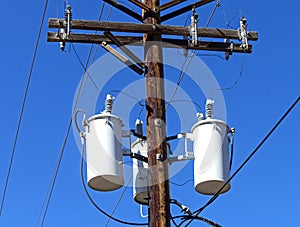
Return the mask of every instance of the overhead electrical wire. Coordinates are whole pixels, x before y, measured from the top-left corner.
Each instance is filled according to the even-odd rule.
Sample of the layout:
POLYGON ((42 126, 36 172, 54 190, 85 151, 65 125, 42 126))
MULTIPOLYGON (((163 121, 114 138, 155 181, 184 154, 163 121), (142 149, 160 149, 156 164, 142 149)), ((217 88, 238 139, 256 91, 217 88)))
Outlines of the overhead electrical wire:
POLYGON ((54 3, 56 10, 56 15, 58 19, 59 16, 59 8, 56 0, 52 0, 53 4, 54 3))
MULTIPOLYGON (((246 159, 238 168, 232 175, 225 183, 212 197, 206 204, 197 210, 193 212, 193 216, 197 216, 205 209, 217 199, 221 192, 228 184, 241 170, 251 159, 261 147, 268 139, 282 122, 295 107, 299 101, 300 100, 300 96, 299 96, 288 109, 279 120, 272 128, 263 139, 251 153, 246 159)), ((188 226, 194 219, 192 219, 184 226, 188 226)), ((182 221, 185 222, 186 220, 182 221)))
MULTIPOLYGON (((140 119, 145 106, 146 106, 146 104, 142 102, 142 100, 140 100, 132 95, 129 94, 125 92, 118 90, 111 90, 107 93, 119 93, 123 94, 136 101, 141 107, 141 108, 137 116, 137 119, 140 119)), ((143 101, 145 102, 145 100, 143 100, 143 101)))
POLYGON ((208 27, 214 15, 217 8, 221 6, 220 1, 221 0, 218 0, 215 5, 213 9, 207 22, 205 26, 206 27, 208 27))
POLYGON ((124 92, 120 90, 111 90, 107 93, 120 93, 125 95, 134 100, 141 106, 145 106, 146 105, 142 103, 142 101, 132 95, 131 95, 128 93, 124 92))
MULTIPOLYGON (((167 105, 166 106, 165 110, 167 111, 167 110, 172 102, 176 94, 182 80, 183 79, 186 72, 192 60, 192 59, 195 55, 196 50, 192 50, 192 52, 189 57, 186 58, 182 66, 182 70, 181 72, 175 88, 169 100, 167 105)), ((220 5, 220 0, 218 0, 212 11, 206 24, 205 27, 206 28, 208 27, 214 15, 216 10, 220 5)), ((200 39, 201 41, 201 38, 200 39)))
POLYGON ((200 104, 196 102, 191 100, 172 100, 172 103, 177 102, 188 102, 192 103, 196 106, 197 106, 200 111, 203 112, 203 110, 201 106, 202 105, 198 105, 200 104))
MULTIPOLYGON (((246 56, 245 52, 243 58, 241 65, 241 66, 237 79, 235 80, 231 86, 226 87, 218 89, 219 90, 223 91, 227 90, 231 90, 232 89, 237 85, 241 78, 244 70, 246 57, 246 56)), ((230 25, 236 18, 240 13, 241 12, 237 12, 228 22, 227 16, 221 4, 220 3, 219 8, 220 8, 225 20, 226 25, 226 29, 231 28, 233 28, 230 25)), ((224 60, 226 60, 225 57, 224 60)))
MULTIPOLYGON (((59 157, 56 165, 51 179, 49 183, 48 189, 45 195, 42 205, 40 209, 38 218, 36 224, 37 227, 38 225, 42 216, 41 226, 43 226, 49 206, 56 181, 61 162, 65 149, 65 148, 70 131, 71 127, 73 121, 72 120, 73 116, 71 116, 66 134, 64 140, 61 150, 59 154, 59 157), (42 213, 43 209, 44 211, 43 216, 42 213), (44 207, 46 203, 46 207, 44 209, 44 207)), ((84 76, 87 70, 88 65, 90 60, 93 47, 93 45, 91 45, 85 66, 84 65, 78 55, 75 51, 76 56, 80 59, 78 59, 84 70, 83 77, 80 83, 79 87, 79 91, 75 101, 75 105, 73 111, 75 110, 80 96, 81 95, 81 91, 84 84, 85 80, 84 76)), ((103 7, 104 9, 105 2, 103 2, 102 5, 99 17, 99 21, 101 19, 103 12, 103 7)))
POLYGON ((236 18, 240 13, 241 12, 237 12, 228 22, 227 16, 221 4, 219 7, 220 8, 225 20, 227 30, 229 28, 233 28, 233 29, 235 28, 230 26, 230 25, 236 18))
MULTIPOLYGON (((90 49, 88 55, 86 64, 84 65, 73 43, 71 43, 71 46, 74 52, 77 59, 84 70, 85 73, 87 73, 87 76, 91 81, 99 93, 100 91, 95 81, 91 75, 90 75, 88 70, 87 69, 91 56, 94 47, 94 43, 90 45, 90 49)), ((102 3, 102 4, 98 21, 101 21, 102 16, 104 11, 105 5, 106 4, 103 0, 102 3)), ((99 45, 97 45, 93 55, 91 66, 94 63, 99 49, 99 45)), ((105 20, 108 21, 109 18, 111 14, 112 8, 112 6, 110 6, 108 13, 105 20)), ((104 101, 104 99, 100 93, 101 100, 104 101)), ((94 34, 96 35, 98 33, 97 29, 94 34)), ((80 93, 79 96, 81 95, 80 93)))
POLYGON ((42 209, 41 209, 35 226, 38 226, 39 221, 42 216, 41 225, 39 226, 43 226, 47 213, 52 196, 54 188, 59 170, 61 163, 62 159, 65 149, 69 134, 72 124, 72 118, 71 118, 68 125, 67 132, 65 136, 64 141, 61 148, 59 155, 59 156, 54 172, 53 176, 50 182, 48 190, 45 197, 42 205, 42 209), (42 214, 42 210, 45 204, 46 204, 43 215, 42 214))
POLYGON ((115 212, 123 197, 133 177, 133 175, 131 175, 131 176, 123 190, 120 196, 113 209, 110 215, 110 217, 108 217, 108 219, 104 226, 104 227, 108 227, 107 226, 109 223, 111 219, 112 215, 114 215, 114 211, 115 212))
POLYGON ((238 76, 231 86, 218 89, 219 90, 223 91, 227 90, 231 90, 232 89, 237 85, 241 78, 244 70, 246 57, 246 54, 244 54, 240 70, 238 76))
POLYGON ((191 179, 186 181, 185 182, 180 184, 170 181, 169 182, 174 185, 177 186, 179 186, 180 187, 185 185, 190 182, 191 182, 195 181, 191 179))
POLYGON ((179 227, 177 223, 176 223, 174 218, 171 214, 170 212, 170 218, 175 227, 179 227))
POLYGON ((188 58, 186 58, 185 62, 183 64, 182 69, 183 69, 180 74, 178 81, 174 90, 169 100, 167 105, 166 106, 165 110, 167 111, 167 110, 172 102, 172 101, 174 98, 176 94, 181 82, 184 77, 185 73, 188 68, 195 53, 195 50, 193 50, 191 54, 188 58))
MULTIPOLYGON (((184 215, 181 215, 173 217, 173 219, 184 219, 189 220, 194 218, 195 220, 199 220, 204 222, 210 225, 211 226, 217 227, 221 227, 222 226, 217 223, 206 218, 199 216, 184 215)), ((182 226, 182 222, 178 225, 177 225, 178 227, 182 226)))
MULTIPOLYGON (((233 89, 238 83, 242 76, 244 70, 245 64, 246 54, 244 54, 239 73, 236 79, 231 86, 226 87, 217 89, 222 91, 229 90, 233 89)), ((211 14, 212 16, 215 12, 217 8, 220 8, 222 13, 223 14, 226 25, 226 29, 230 28, 234 28, 231 26, 230 25, 235 18, 241 13, 239 12, 237 12, 228 22, 227 16, 219 1, 218 1, 213 10, 213 13, 211 14)), ((226 58, 218 54, 196 54, 196 56, 211 57, 217 57, 223 60, 226 60, 226 58)), ((209 22, 210 22, 212 18, 211 15, 208 21, 209 22)), ((208 22, 207 24, 209 24, 208 22)))
MULTIPOLYGON (((88 75, 86 76, 90 79, 97 90, 99 93, 99 89, 96 83, 92 77, 90 75, 87 69, 88 64, 87 64, 88 62, 86 64, 86 65, 84 65, 75 47, 73 43, 71 43, 71 46, 74 52, 77 59, 84 70, 84 72, 88 75)), ((90 59, 90 53, 89 51, 88 59, 90 59)))
MULTIPOLYGON (((97 90, 99 92, 100 92, 99 88, 87 69, 91 56, 94 47, 94 43, 90 45, 90 49, 88 55, 86 64, 84 65, 73 43, 71 43, 71 46, 74 52, 77 59, 84 70, 85 73, 87 73, 87 76, 91 81, 97 90)), ((100 22, 104 11, 105 5, 106 4, 103 0, 98 20, 100 22)), ((92 60, 92 65, 95 61, 96 57, 99 47, 99 45, 97 45, 92 60)), ((111 13, 112 7, 113 6, 110 6, 109 11, 106 17, 106 21, 108 21, 109 18, 111 13)), ((98 32, 96 29, 95 34, 95 36, 98 32)), ((100 93, 100 95, 102 99, 103 102, 104 100, 100 93)))
POLYGON ((17 143, 18 139, 24 112, 28 93, 32 76, 34 66, 38 48, 44 22, 48 4, 48 0, 46 0, 44 5, 41 22, 39 27, 38 36, 36 42, 34 51, 30 68, 29 75, 28 75, 26 87, 21 108, 21 111, 19 116, 17 128, 16 133, 14 139, 13 146, 12 150, 9 164, 8 171, 5 182, 1 201, 0 210, 0 217, 2 214, 3 208, 5 200, 11 172, 15 153, 17 143))

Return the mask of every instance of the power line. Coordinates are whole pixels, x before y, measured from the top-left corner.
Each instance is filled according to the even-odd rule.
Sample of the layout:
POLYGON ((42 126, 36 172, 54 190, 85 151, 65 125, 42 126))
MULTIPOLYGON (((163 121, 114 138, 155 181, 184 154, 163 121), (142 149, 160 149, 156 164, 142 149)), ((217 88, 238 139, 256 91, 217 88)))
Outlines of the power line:
POLYGON ((191 182, 195 181, 191 179, 186 181, 185 182, 180 184, 170 181, 171 184, 175 185, 180 187, 185 185, 186 184, 190 182, 191 182))
MULTIPOLYGON (((40 218, 42 215, 41 214, 45 204, 46 204, 46 206, 44 210, 43 217, 41 222, 41 226, 43 226, 52 196, 57 177, 61 162, 64 152, 65 148, 72 124, 72 121, 73 113, 69 121, 69 123, 67 131, 65 135, 64 141, 60 152, 59 155, 58 161, 54 170, 53 176, 50 181, 49 185, 48 190, 44 198, 39 214, 36 224, 36 226, 38 225, 40 218)), ((84 73, 82 79, 80 83, 78 95, 77 95, 74 107, 73 112, 76 108, 81 92, 82 89, 86 78, 84 76, 86 71, 86 67, 82 64, 82 65, 84 68, 84 73)), ((89 54, 86 64, 87 66, 91 55, 89 54)))
MULTIPOLYGON (((182 66, 182 70, 175 88, 173 92, 165 109, 167 112, 167 110, 172 102, 172 101, 176 94, 181 82, 184 77, 185 73, 189 66, 191 62, 193 57, 194 57, 196 50, 193 50, 191 54, 188 58, 185 59, 185 61, 182 66)), ((210 15, 210 16, 205 26, 205 28, 208 27, 214 15, 217 8, 218 7, 220 6, 220 1, 218 0, 210 15)), ((202 39, 201 37, 200 40, 202 39)), ((187 20, 186 21, 187 23, 187 20)))
MULTIPOLYGON (((86 64, 84 65, 79 56, 74 46, 72 46, 75 54, 84 70, 83 76, 79 86, 79 91, 75 101, 75 103, 72 115, 70 119, 68 128, 65 137, 59 156, 53 175, 50 181, 49 186, 43 201, 39 214, 36 224, 36 226, 37 226, 42 215, 42 211, 46 203, 46 206, 44 210, 41 226, 43 226, 49 206, 56 181, 61 162, 67 141, 70 131, 72 123, 72 117, 78 103, 81 92, 86 79, 84 76, 87 71, 87 69, 91 56, 92 51, 93 49, 93 45, 91 45, 90 48, 87 58, 86 64)), ((102 2, 102 6, 100 11, 99 20, 100 21, 103 14, 103 10, 106 2, 102 2)), ((96 84, 93 80, 89 75, 89 73, 87 73, 87 77, 89 77, 92 81, 98 90, 99 90, 96 84)), ((96 53, 96 51, 93 60, 94 62, 96 53)), ((109 13, 108 16, 110 15, 109 13)))
POLYGON ((23 100, 21 110, 19 117, 17 128, 15 136, 12 150, 10 160, 8 171, 6 179, 1 202, 0 211, 0 216, 1 216, 4 204, 5 199, 11 171, 15 153, 17 143, 19 135, 19 133, 23 117, 23 115, 27 98, 28 93, 32 75, 35 61, 36 57, 42 30, 42 28, 44 21, 48 4, 48 0, 46 0, 44 6, 42 17, 39 29, 33 56, 27 81, 25 92, 23 98, 23 100))
POLYGON ((185 73, 188 68, 195 53, 195 50, 193 50, 191 55, 187 58, 186 59, 184 63, 183 64, 182 68, 185 68, 182 70, 177 83, 175 88, 171 96, 165 109, 167 112, 167 110, 172 102, 172 101, 175 96, 175 94, 176 94, 181 82, 184 77, 185 73))
POLYGON ((176 224, 175 219, 171 214, 170 212, 170 218, 172 222, 175 226, 176 227, 178 227, 177 222, 176 224))
POLYGON ((109 93, 119 93, 123 94, 136 101, 139 105, 143 107, 144 106, 146 105, 142 103, 142 101, 137 98, 133 96, 128 93, 118 90, 110 90, 109 93))
MULTIPOLYGON (((91 56, 94 45, 95 44, 91 44, 87 59, 85 66, 72 42, 71 45, 77 59, 84 70, 84 73, 87 73, 87 76, 91 81, 99 93, 100 91, 95 81, 89 73, 89 71, 87 70, 91 56)), ((101 21, 101 19, 103 15, 105 4, 105 3, 103 0, 99 16, 98 21, 101 21)), ((97 45, 92 60, 92 64, 95 62, 97 51, 98 53, 99 45, 97 45)), ((107 22, 111 14, 112 8, 112 6, 110 6, 109 11, 106 17, 106 20, 107 22)), ((96 35, 98 33, 97 29, 94 34, 96 35)), ((103 102, 104 100, 100 93, 100 96, 102 99, 103 102)))
MULTIPOLYGON (((280 119, 273 127, 258 145, 247 158, 232 175, 225 183, 215 194, 204 206, 197 210, 193 212, 193 216, 197 216, 205 209, 217 199, 221 192, 226 186, 237 174, 249 161, 260 148, 267 140, 287 116, 293 109, 296 106, 300 99, 300 95, 296 100, 288 109, 280 119)), ((184 226, 188 226, 194 219, 192 219, 184 226)))
POLYGON ((227 90, 231 90, 232 89, 237 85, 241 78, 244 70, 246 57, 246 54, 244 54, 240 70, 237 78, 233 83, 231 86, 218 89, 219 90, 223 91, 227 90))
MULTIPOLYGON (((69 134, 72 124, 72 117, 69 122, 68 128, 64 140, 61 150, 59 154, 58 162, 57 162, 53 176, 50 182, 49 189, 49 190, 46 195, 50 194, 49 195, 49 196, 46 203, 46 196, 43 202, 42 209, 45 203, 46 205, 40 226, 43 226, 46 216, 49 206, 52 196, 54 188, 59 170, 64 152, 65 151, 65 147, 68 139, 69 134)), ((41 210, 37 221, 36 226, 38 225, 39 220, 41 216, 41 210)))
MULTIPOLYGON (((212 226, 216 227, 220 227, 222 226, 217 223, 206 218, 199 216, 183 215, 179 215, 181 216, 176 216, 172 218, 175 219, 179 219, 179 218, 188 220, 193 219, 202 221, 212 226)), ((182 222, 178 225, 177 225, 178 227, 183 226, 181 225, 185 222, 184 221, 182 222)))
MULTIPOLYGON (((41 207, 38 219, 36 223, 36 227, 38 225, 41 215, 42 211, 44 207, 44 204, 46 204, 46 206, 44 210, 43 219, 42 217, 41 227, 43 226, 52 196, 57 177, 61 162, 65 149, 65 148, 72 124, 72 119, 74 111, 75 110, 78 103, 78 102, 86 77, 84 77, 85 73, 85 71, 82 78, 82 79, 80 83, 78 95, 77 95, 73 111, 72 115, 70 118, 68 127, 67 131, 65 135, 64 141, 60 152, 59 155, 58 161, 55 168, 52 179, 50 181, 48 189, 41 207)), ((86 64, 88 64, 89 59, 88 57, 86 64)), ((91 54, 87 55, 90 56, 90 55, 91 54)))
POLYGON ((131 95, 128 93, 118 90, 111 90, 107 93, 120 93, 125 95, 134 100, 139 104, 141 108, 138 115, 137 114, 137 119, 141 119, 140 118, 145 106, 147 105, 141 101, 143 100, 140 100, 132 95, 131 95))
MULTIPOLYGON (((110 215, 110 216, 114 215, 114 213, 116 210, 124 195, 133 177, 133 175, 131 175, 130 180, 129 178, 128 182, 124 188, 120 196, 113 209, 110 215)), ((103 226, 106 227, 107 227, 107 226, 111 219, 111 217, 109 217, 105 225, 103 226)))
POLYGON ((236 18, 240 13, 241 12, 237 12, 228 22, 227 16, 222 6, 221 4, 219 8, 220 8, 225 20, 227 30, 229 28, 234 28, 229 25, 236 19, 236 18))
POLYGON ((215 5, 213 9, 207 22, 205 26, 206 27, 208 27, 214 15, 217 8, 220 7, 220 0, 218 0, 215 5))
MULTIPOLYGON (((87 77, 90 79, 97 90, 99 93, 99 89, 96 83, 93 78, 92 78, 87 70, 87 66, 90 58, 91 52, 92 51, 89 51, 88 58, 88 59, 85 65, 83 63, 73 43, 71 43, 71 46, 74 52, 77 59, 84 70, 85 73, 87 73, 87 77)), ((92 50, 92 49, 93 48, 89 49, 92 50)))
MULTIPOLYGON (((202 107, 199 105, 200 104, 196 102, 191 100, 173 100, 171 101, 172 103, 177 102, 188 102, 192 103, 196 106, 197 106, 200 111, 203 112, 203 111, 202 107)), ((168 101, 167 103, 169 103, 168 101)))
MULTIPOLYGON (((227 90, 231 90, 232 89, 237 85, 241 78, 244 70, 246 57, 246 54, 244 54, 243 59, 242 61, 240 70, 237 78, 233 83, 231 86, 226 87, 218 89, 219 90, 223 91, 227 90)), ((230 25, 235 18, 239 15, 239 12, 237 12, 228 22, 227 16, 225 12, 220 3, 220 1, 218 1, 213 10, 212 16, 218 7, 219 9, 220 7, 222 14, 223 14, 227 30, 230 26, 230 25)), ((217 54, 197 54, 197 56, 212 56, 221 58, 222 60, 226 60, 225 57, 223 57, 217 54)), ((212 17, 210 17, 209 22, 211 21, 212 17)))

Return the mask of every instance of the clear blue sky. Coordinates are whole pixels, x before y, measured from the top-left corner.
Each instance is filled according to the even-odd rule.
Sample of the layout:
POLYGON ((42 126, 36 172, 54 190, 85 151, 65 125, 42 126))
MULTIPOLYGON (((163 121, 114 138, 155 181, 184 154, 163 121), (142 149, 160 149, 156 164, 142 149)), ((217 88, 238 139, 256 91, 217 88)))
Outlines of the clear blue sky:
MULTIPOLYGON (((300 94, 299 44, 300 36, 298 17, 300 2, 293 0, 288 2, 262 1, 220 1, 229 21, 238 13, 230 25, 238 29, 240 14, 248 18, 249 30, 259 31, 259 41, 253 43, 253 53, 246 56, 242 77, 234 88, 223 92, 226 105, 228 124, 236 128, 235 153, 233 167, 234 171, 251 152, 291 104, 300 94)), ((46 42, 48 28, 45 20, 17 145, 5 202, 0 222, 1 227, 35 226, 62 144, 71 114, 74 95, 83 71, 72 49, 69 54, 61 52, 56 44, 46 42)), ((299 222, 300 153, 299 124, 300 109, 298 105, 295 109, 275 132, 243 170, 233 179, 231 190, 216 200, 202 215, 224 226, 279 226, 291 226, 299 222)), ((2 194, 24 92, 43 9, 44 1, 2 1, 1 6, 1 18, 2 24, 0 57, 1 61, 0 92, 1 119, 0 136, 0 190, 2 194)), ((72 131, 66 146, 44 226, 103 226, 108 219, 94 208, 87 198, 82 187, 79 173, 80 155, 72 131)), ((217 57, 201 57, 211 70, 221 87, 229 87, 238 78, 244 56, 235 53, 227 62, 217 57)), ((193 183, 189 182, 182 187, 171 185, 172 196, 194 210, 202 206, 210 198, 194 192, 193 183)), ((139 206, 132 200, 132 188, 128 188, 115 213, 116 217, 124 220, 140 222, 146 221, 139 216, 139 206)), ((102 5, 101 1, 86 1, 70 0, 73 10, 73 18, 97 20, 102 5)), ((99 206, 110 213, 123 189, 111 193, 91 192, 99 206)), ((45 19, 57 17, 57 12, 62 17, 64 1, 60 0, 50 0, 45 19)), ((180 184, 194 177, 191 163, 171 181, 180 184)), ((215 2, 198 10, 200 17, 200 25, 204 26, 215 2)), ((226 24, 221 10, 217 10, 210 26, 226 28, 226 24)), ((135 21, 113 8, 109 20, 114 21, 135 21)), ((74 45, 84 63, 89 49, 88 45, 74 45)), ((192 97, 200 97, 195 102, 204 105, 204 96, 188 89, 188 82, 183 82, 183 88, 190 92, 192 97)), ((188 14, 171 20, 170 24, 183 26, 188 14)), ((167 126, 170 132, 177 132, 176 120, 167 126)), ((175 119, 176 115, 171 111, 167 116, 169 120, 175 119)), ((190 226, 208 226, 204 223, 195 222, 190 226)), ((108 226, 123 226, 111 220, 108 226)), ((102 18, 107 16, 109 9, 107 4, 102 18)), ((179 214, 179 210, 175 208, 171 210, 174 216, 179 214)), ((106 53, 99 49, 97 59, 106 53)), ((175 74, 172 81, 176 82, 179 75, 175 74)), ((120 84, 111 84, 116 87, 120 88, 120 84)), ((196 52, 200 54, 211 54, 206 52, 196 52)), ((130 125, 136 120, 132 117, 130 125)))

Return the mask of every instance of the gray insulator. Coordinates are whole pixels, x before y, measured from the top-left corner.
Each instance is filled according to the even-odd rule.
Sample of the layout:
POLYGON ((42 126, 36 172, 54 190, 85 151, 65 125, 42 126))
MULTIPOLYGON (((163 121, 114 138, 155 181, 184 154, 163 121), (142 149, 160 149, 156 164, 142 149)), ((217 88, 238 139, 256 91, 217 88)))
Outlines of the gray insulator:
POLYGON ((114 100, 113 96, 112 96, 108 94, 107 95, 105 103, 105 111, 106 113, 110 113, 112 112, 113 102, 113 98, 114 100))
POLYGON ((214 101, 210 99, 209 98, 206 102, 206 118, 212 118, 213 116, 213 107, 214 101))

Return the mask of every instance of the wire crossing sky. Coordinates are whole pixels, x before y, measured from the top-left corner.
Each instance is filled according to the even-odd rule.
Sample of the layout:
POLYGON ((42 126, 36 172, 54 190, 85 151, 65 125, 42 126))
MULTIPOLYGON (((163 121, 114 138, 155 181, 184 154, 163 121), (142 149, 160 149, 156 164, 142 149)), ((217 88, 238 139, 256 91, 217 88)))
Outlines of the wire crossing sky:
POLYGON ((34 51, 28 77, 25 91, 22 104, 21 109, 20 115, 18 120, 18 124, 15 136, 9 164, 8 171, 2 196, 0 208, 0 216, 1 216, 5 200, 7 188, 9 183, 10 175, 13 163, 14 157, 15 152, 19 135, 19 133, 23 117, 24 109, 25 111, 25 106, 29 89, 30 84, 34 66, 38 48, 42 31, 42 27, 45 19, 47 7, 48 5, 48 0, 45 1, 45 5, 44 7, 41 21, 34 51))

